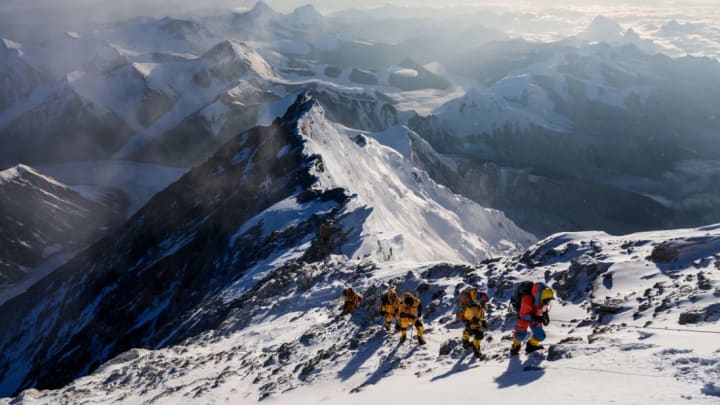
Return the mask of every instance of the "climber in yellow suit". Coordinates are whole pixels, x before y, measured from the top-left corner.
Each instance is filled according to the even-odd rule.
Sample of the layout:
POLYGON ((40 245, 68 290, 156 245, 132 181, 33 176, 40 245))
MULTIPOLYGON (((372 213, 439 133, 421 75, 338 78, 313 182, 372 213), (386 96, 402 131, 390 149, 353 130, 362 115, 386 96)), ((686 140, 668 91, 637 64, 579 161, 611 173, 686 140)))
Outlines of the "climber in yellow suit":
POLYGON ((385 317, 385 329, 390 330, 392 320, 396 315, 398 310, 399 302, 399 298, 395 290, 391 288, 382 296, 381 314, 385 317))
POLYGON ((396 317, 397 322, 401 331, 401 336, 400 343, 405 342, 407 329, 412 325, 416 326, 418 344, 421 345, 427 344, 423 336, 424 327, 421 321, 422 312, 421 301, 410 293, 405 291, 398 306, 398 311, 396 317))
POLYGON ((463 332, 462 339, 463 347, 467 349, 472 348, 476 357, 481 357, 480 345, 484 336, 484 329, 487 329, 487 323, 484 318, 485 316, 485 312, 484 303, 476 299, 467 306, 464 312, 465 328, 463 332))

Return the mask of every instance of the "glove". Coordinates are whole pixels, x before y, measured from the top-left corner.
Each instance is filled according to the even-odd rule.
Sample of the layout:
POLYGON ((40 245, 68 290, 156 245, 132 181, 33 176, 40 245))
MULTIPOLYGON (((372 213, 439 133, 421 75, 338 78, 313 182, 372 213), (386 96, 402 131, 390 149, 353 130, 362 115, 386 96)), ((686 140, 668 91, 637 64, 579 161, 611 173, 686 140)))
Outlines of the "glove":
POLYGON ((484 329, 488 329, 488 325, 487 321, 483 320, 481 322, 481 327, 484 329))
POLYGON ((542 316, 542 321, 543 325, 548 326, 550 322, 549 314, 548 312, 544 312, 542 316))
POLYGON ((544 318, 543 315, 533 315, 532 318, 532 322, 537 323, 542 323, 544 322, 544 318))

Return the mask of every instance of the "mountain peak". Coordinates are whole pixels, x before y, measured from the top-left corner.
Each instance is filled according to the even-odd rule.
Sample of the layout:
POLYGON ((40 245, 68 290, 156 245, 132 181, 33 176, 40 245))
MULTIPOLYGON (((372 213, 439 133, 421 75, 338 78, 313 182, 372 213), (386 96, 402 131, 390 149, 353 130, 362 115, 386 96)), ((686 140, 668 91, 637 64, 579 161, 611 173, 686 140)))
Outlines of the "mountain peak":
POLYGON ((282 119, 292 126, 296 125, 305 115, 315 108, 322 111, 322 108, 312 95, 311 90, 305 89, 300 92, 291 106, 287 110, 282 119))
POLYGON ((600 15, 595 17, 588 27, 579 35, 580 38, 588 41, 609 42, 614 42, 621 41, 623 37, 623 29, 616 21, 604 16, 600 15))
POLYGON ((35 169, 29 166, 22 164, 17 164, 16 166, 0 171, 0 184, 3 184, 18 178, 33 178, 61 188, 66 189, 67 186, 50 177, 43 175, 35 169))
POLYGON ((0 55, 7 55, 11 54, 20 55, 22 48, 21 44, 5 38, 0 38, 0 55))
POLYGON ((252 48, 244 43, 231 40, 224 40, 213 47, 202 55, 201 59, 212 65, 228 65, 232 72, 228 72, 236 75, 242 73, 252 73, 264 79, 274 79, 278 77, 275 72, 265 59, 252 48))
POLYGON ((306 4, 308 5, 301 6, 294 9, 293 13, 297 15, 307 16, 322 17, 322 14, 316 9, 314 5, 310 4, 306 4))
POLYGON ((275 11, 264 1, 261 0, 256 2, 253 8, 248 11, 247 14, 254 17, 275 15, 275 11))
POLYGON ((243 43, 227 39, 215 45, 202 55, 202 59, 216 60, 228 58, 235 58, 255 51, 243 43))
POLYGON ((318 24, 322 21, 323 15, 311 4, 310 4, 296 8, 293 12, 293 16, 297 24, 309 26, 318 24))
POLYGON ((640 40, 641 38, 639 34, 631 27, 629 28, 628 28, 624 35, 625 39, 629 41, 633 41, 640 40))

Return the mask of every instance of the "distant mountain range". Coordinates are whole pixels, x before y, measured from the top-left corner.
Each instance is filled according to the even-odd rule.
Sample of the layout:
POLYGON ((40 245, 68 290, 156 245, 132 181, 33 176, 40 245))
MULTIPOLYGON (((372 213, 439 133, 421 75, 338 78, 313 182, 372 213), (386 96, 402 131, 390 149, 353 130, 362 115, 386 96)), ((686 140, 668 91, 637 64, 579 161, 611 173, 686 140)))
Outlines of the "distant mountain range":
MULTIPOLYGON (((608 18, 599 16, 578 36, 554 43, 533 43, 492 34, 473 34, 474 41, 459 41, 453 37, 418 35, 393 43, 359 41, 336 25, 347 16, 324 16, 309 5, 283 15, 261 2, 246 12, 184 20, 140 18, 89 32, 72 32, 48 42, 23 44, 2 40, 0 77, 10 85, 0 97, 0 138, 6 146, 0 153, 0 165, 9 165, 118 158, 185 167, 201 163, 237 133, 258 124, 268 124, 288 107, 298 90, 312 89, 332 120, 352 128, 375 132, 397 125, 407 125, 439 151, 463 159, 464 174, 436 178, 481 203, 502 209, 539 236, 565 229, 606 229, 618 233, 660 227, 699 225, 718 217, 712 190, 690 206, 682 203, 701 186, 697 178, 679 180, 693 162, 712 168, 718 151, 711 134, 718 128, 719 63, 699 58, 672 59, 655 53, 654 45, 608 18), (555 189, 566 189, 567 208, 559 208, 555 189), (515 197, 528 193, 545 195, 538 201, 515 197), (513 181, 496 178, 494 173, 512 173, 513 181), (542 179, 539 188, 529 186, 528 178, 542 179)), ((441 167, 427 170, 440 177, 441 167)))

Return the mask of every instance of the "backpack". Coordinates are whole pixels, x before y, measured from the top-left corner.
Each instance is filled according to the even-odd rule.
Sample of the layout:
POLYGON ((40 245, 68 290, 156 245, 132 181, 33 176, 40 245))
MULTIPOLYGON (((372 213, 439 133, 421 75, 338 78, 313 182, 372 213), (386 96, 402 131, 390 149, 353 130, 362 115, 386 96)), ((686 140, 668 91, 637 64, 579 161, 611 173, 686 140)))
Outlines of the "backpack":
POLYGON ((522 298, 526 295, 532 294, 532 288, 534 285, 534 283, 530 281, 523 281, 517 285, 515 292, 510 299, 510 303, 515 312, 519 314, 522 298))
MULTIPOLYGON (((458 307, 462 309, 463 309, 470 304, 473 300, 471 296, 472 287, 467 288, 460 292, 460 294, 458 298, 458 307)), ((477 291, 477 289, 474 290, 477 291)))
POLYGON ((478 302, 478 301, 484 305, 485 303, 489 302, 489 297, 486 292, 479 291, 479 289, 475 287, 468 287, 459 293, 457 305, 458 309, 456 313, 456 322, 461 322, 465 320, 464 316, 464 312, 466 308, 474 302, 478 302), (475 294, 471 293, 474 289, 475 294), (473 299, 472 295, 475 295, 475 298, 473 299))

